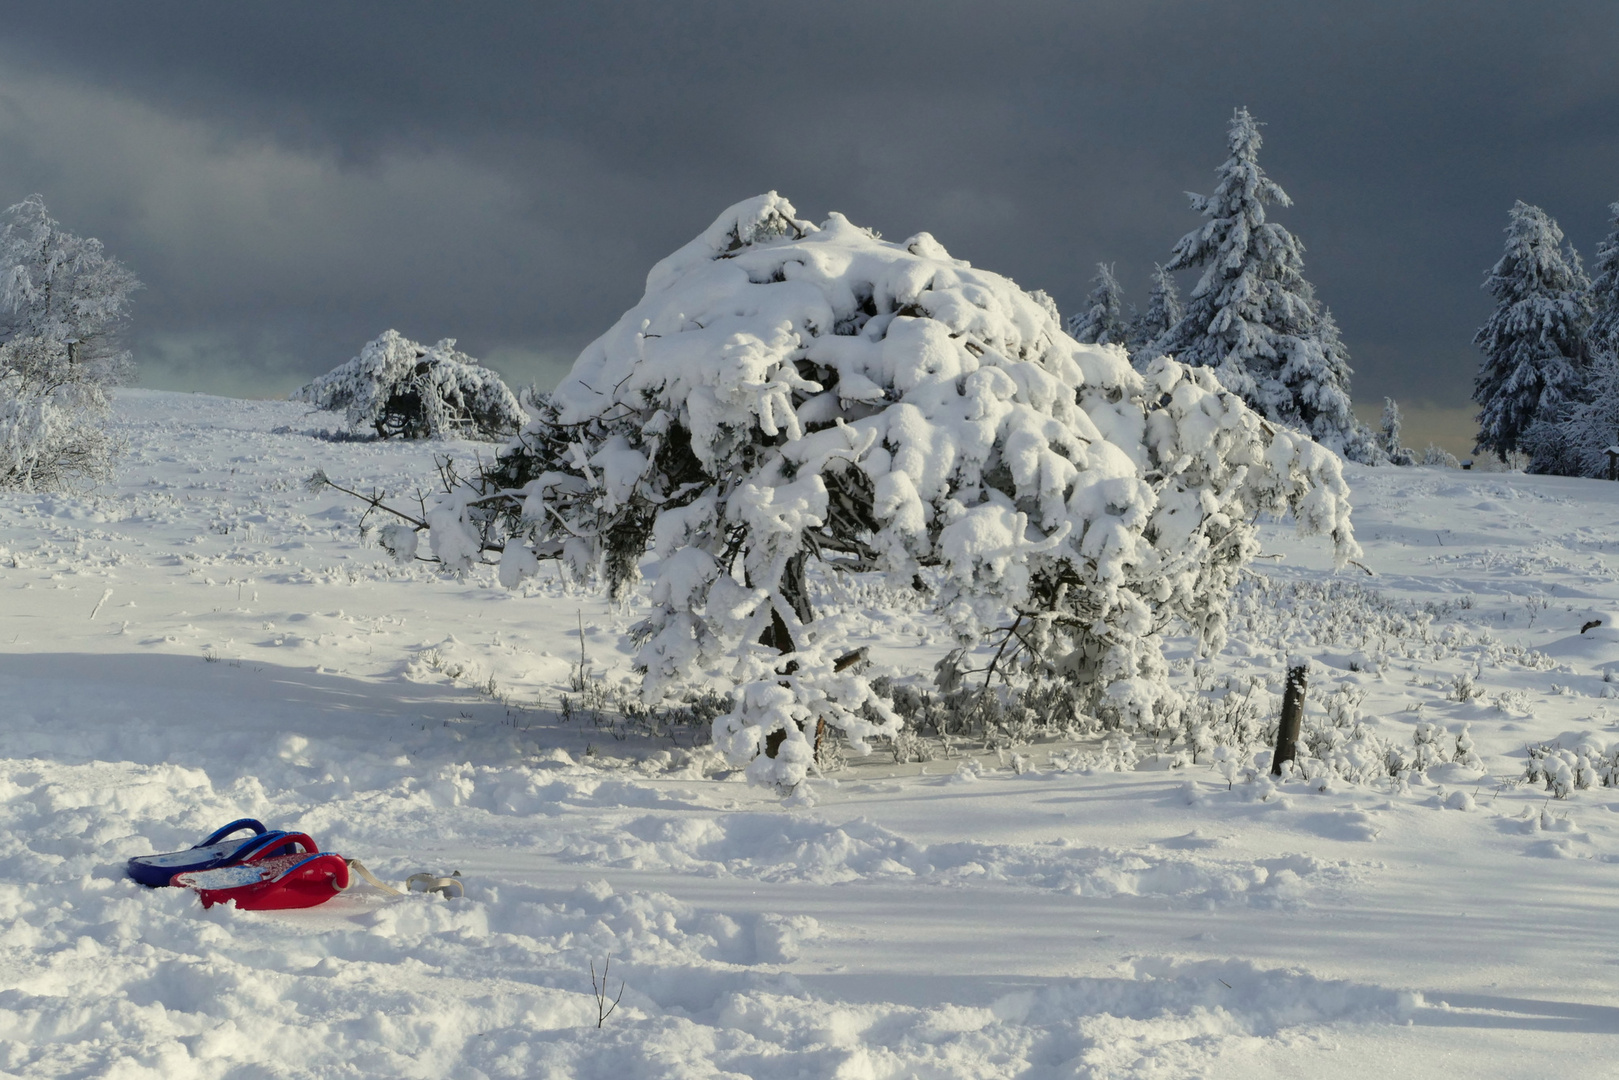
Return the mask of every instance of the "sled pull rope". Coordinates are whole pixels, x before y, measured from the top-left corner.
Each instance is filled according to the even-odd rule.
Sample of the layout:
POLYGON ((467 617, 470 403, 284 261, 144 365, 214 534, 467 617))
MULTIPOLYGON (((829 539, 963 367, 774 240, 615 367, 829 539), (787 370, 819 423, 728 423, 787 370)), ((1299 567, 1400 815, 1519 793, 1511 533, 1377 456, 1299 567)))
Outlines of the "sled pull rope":
MULTIPOLYGON (((427 893, 439 893, 447 898, 464 896, 464 888, 460 879, 459 871, 454 871, 451 877, 440 877, 424 872, 411 875, 406 881, 407 891, 417 891, 427 893)), ((391 895, 398 896, 405 895, 401 891, 388 885, 376 877, 357 859, 350 859, 345 861, 352 872, 357 874, 370 884, 391 895)))

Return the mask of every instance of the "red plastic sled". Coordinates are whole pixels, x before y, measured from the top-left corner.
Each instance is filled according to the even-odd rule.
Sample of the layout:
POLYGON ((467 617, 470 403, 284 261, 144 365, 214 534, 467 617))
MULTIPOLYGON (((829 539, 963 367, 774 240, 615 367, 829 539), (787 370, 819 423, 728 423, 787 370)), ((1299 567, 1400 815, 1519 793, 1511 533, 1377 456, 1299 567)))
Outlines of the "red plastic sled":
POLYGON ((320 851, 312 839, 305 834, 288 834, 277 847, 296 845, 304 849, 302 853, 266 857, 262 851, 235 865, 174 875, 170 884, 190 888, 198 892, 205 908, 232 900, 240 910, 267 910, 305 908, 322 904, 349 886, 349 871, 346 861, 338 854, 320 851))

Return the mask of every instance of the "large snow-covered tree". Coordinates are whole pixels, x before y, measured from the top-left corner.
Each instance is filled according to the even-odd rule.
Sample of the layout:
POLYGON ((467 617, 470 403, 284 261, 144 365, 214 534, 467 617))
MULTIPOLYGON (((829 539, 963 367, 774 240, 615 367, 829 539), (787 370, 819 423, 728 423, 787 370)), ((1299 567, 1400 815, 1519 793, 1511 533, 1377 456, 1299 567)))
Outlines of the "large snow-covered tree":
POLYGON ((838 617, 815 609, 815 589, 838 574, 883 574, 892 588, 922 591, 968 644, 991 640, 1078 688, 1082 706, 1123 728, 1175 708, 1161 636, 1178 623, 1209 648, 1223 641, 1226 600, 1256 548, 1256 515, 1291 511, 1303 532, 1331 534, 1340 560, 1356 553, 1338 458, 1301 434, 1268 424, 1206 372, 1164 359, 1137 373, 1121 349, 1075 343, 1048 298, 954 258, 928 233, 890 243, 834 214, 817 228, 773 192, 732 206, 698 237, 651 269, 642 300, 589 347, 517 440, 482 472, 452 486, 424 522, 435 558, 458 569, 498 547, 502 583, 515 586, 551 556, 630 599, 644 559, 652 557, 651 616, 637 629, 644 695, 653 700, 716 684, 731 692, 735 708, 715 721, 714 741, 756 780, 790 788, 804 778, 822 722, 842 730, 858 750, 873 736, 897 734, 901 721, 856 667, 839 664, 848 636, 838 617))
POLYGON ((1498 302, 1495 311, 1473 339, 1485 356, 1474 384, 1473 400, 1479 405, 1477 447, 1503 458, 1520 448, 1524 436, 1536 419, 1553 420, 1565 403, 1578 395, 1585 376, 1586 336, 1591 320, 1591 285, 1573 248, 1564 246, 1562 230, 1544 210, 1519 201, 1511 209, 1504 254, 1491 269, 1484 285, 1498 302))
POLYGON ((0 488, 48 490, 107 478, 112 470, 116 443, 105 427, 109 388, 126 379, 133 367, 118 337, 128 318, 131 293, 141 286, 131 271, 105 253, 100 241, 69 233, 50 217, 42 197, 34 195, 6 209, 0 231, 0 488))
POLYGON ((1221 382, 1269 419, 1300 427, 1336 450, 1367 444, 1367 435, 1350 410, 1348 352, 1303 275, 1303 246, 1285 227, 1267 220, 1267 205, 1291 206, 1289 196, 1258 166, 1257 155, 1262 143, 1259 126, 1246 109, 1237 109, 1227 132, 1230 156, 1217 170, 1218 182, 1212 195, 1190 195, 1192 208, 1208 220, 1179 241, 1165 271, 1203 270, 1180 318, 1156 342, 1152 351, 1172 355, 1183 363, 1214 368, 1221 382))
POLYGON ((1067 330, 1074 339, 1082 343, 1125 345, 1127 330, 1122 314, 1121 290, 1113 269, 1109 264, 1097 263, 1097 275, 1092 279, 1094 286, 1084 310, 1071 316, 1067 322, 1067 330))
POLYGON ((1127 347, 1136 366, 1141 367, 1159 354, 1157 343, 1182 317, 1183 311, 1178 288, 1172 274, 1160 264, 1155 264, 1147 308, 1132 319, 1128 328, 1127 347))
POLYGON ((454 348, 456 339, 443 339, 433 346, 419 345, 391 329, 364 346, 359 355, 295 391, 290 397, 324 410, 343 411, 354 431, 372 429, 381 439, 396 436, 413 439, 450 437, 495 438, 513 435, 527 419, 521 405, 499 375, 454 348))

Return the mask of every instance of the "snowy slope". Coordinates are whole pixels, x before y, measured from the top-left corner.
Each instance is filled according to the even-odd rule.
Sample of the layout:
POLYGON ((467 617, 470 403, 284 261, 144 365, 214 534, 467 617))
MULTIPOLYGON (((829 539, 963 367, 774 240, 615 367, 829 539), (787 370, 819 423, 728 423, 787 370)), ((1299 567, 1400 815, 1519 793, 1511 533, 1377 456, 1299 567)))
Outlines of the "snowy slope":
MULTIPOLYGON (((126 390, 116 419, 131 448, 116 484, 90 497, 0 495, 0 1073, 28 1077, 647 1076, 1527 1076, 1555 1059, 1612 1054, 1619 1021, 1609 943, 1619 856, 1619 788, 1596 786, 1558 798, 1523 776, 1526 744, 1553 741, 1597 764, 1619 725, 1604 672, 1619 668, 1619 484, 1416 469, 1351 470, 1367 569, 1330 574, 1327 551, 1271 526, 1262 581, 1243 596, 1226 653, 1187 680, 1278 679, 1289 651, 1311 656, 1315 684, 1365 691, 1360 709, 1379 736, 1409 748, 1418 724, 1469 725, 1484 768, 1441 763, 1402 782, 1275 784, 1137 747, 1137 769, 1107 772, 1100 745, 1047 743, 910 764, 858 761, 792 809, 728 771, 691 727, 661 736, 554 712, 583 647, 593 680, 626 677, 634 618, 543 573, 522 595, 393 563, 358 535, 355 503, 301 486, 318 464, 337 481, 404 491, 433 473, 433 453, 489 453, 488 444, 333 444, 296 433, 319 424, 298 405, 126 390), (121 877, 128 855, 181 846, 240 813, 302 830, 396 882, 417 868, 465 874, 467 899, 391 898, 359 888, 309 913, 203 912, 190 895, 136 888, 121 877), (589 969, 611 955, 624 1002, 598 1031, 589 969)), ((880 665, 924 671, 949 643, 932 619, 874 600, 860 614, 880 665)))

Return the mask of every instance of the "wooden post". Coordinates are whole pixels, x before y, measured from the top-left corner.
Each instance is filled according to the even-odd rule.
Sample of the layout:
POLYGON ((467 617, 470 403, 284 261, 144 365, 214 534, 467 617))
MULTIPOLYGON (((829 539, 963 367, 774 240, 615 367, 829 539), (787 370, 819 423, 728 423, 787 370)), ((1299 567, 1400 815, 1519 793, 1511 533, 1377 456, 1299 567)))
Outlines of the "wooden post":
POLYGON ((1303 710, 1307 679, 1307 666, 1300 664, 1288 669, 1283 701, 1271 771, 1272 775, 1280 775, 1282 763, 1295 760, 1297 743, 1301 731, 1303 710))
POLYGON ((1608 479, 1611 481, 1619 480, 1619 446, 1610 446, 1605 452, 1608 458, 1608 479))

